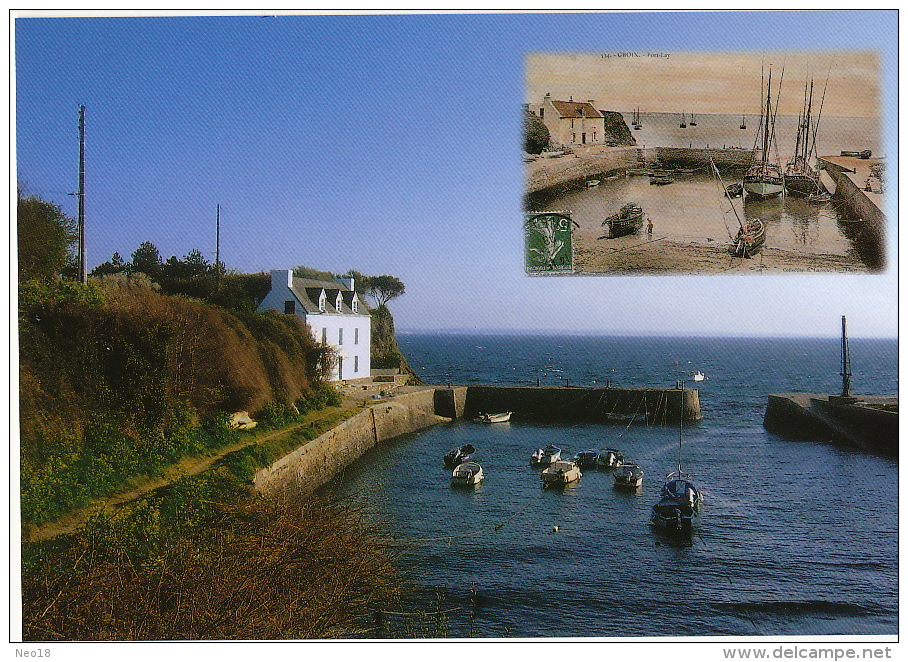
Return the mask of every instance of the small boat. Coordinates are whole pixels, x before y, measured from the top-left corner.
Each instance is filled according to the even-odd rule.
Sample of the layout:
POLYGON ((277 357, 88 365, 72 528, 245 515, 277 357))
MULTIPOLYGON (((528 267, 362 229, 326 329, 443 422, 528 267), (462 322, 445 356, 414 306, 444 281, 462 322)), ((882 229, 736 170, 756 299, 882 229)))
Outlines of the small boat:
POLYGON ((467 444, 452 450, 444 456, 444 464, 448 467, 455 467, 468 460, 471 454, 475 452, 475 448, 471 444, 467 444))
POLYGON ((558 486, 562 486, 579 479, 582 475, 579 467, 573 461, 567 460, 559 460, 554 462, 547 468, 542 471, 541 476, 543 487, 558 486))
POLYGON ((732 198, 742 196, 744 191, 743 184, 741 183, 734 183, 729 185, 725 188, 727 195, 732 198))
POLYGON ((561 449, 553 445, 550 444, 543 448, 538 449, 531 457, 531 463, 538 466, 548 466, 555 462, 560 461, 561 457, 561 449))
POLYGON ((697 371, 693 373, 693 380, 696 381, 702 381, 706 379, 705 375, 701 371, 697 371))
POLYGON ((670 173, 666 171, 654 171, 650 179, 650 185, 665 185, 673 183, 674 179, 670 173))
POLYGON ((587 180, 586 184, 587 188, 592 188, 597 186, 600 184, 600 180, 596 179, 590 179, 592 180, 587 180))
POLYGON ((626 176, 650 176, 653 174, 652 171, 644 168, 637 168, 633 169, 626 169, 626 176))
POLYGON ((642 483, 644 473, 636 463, 628 462, 623 464, 617 469, 613 475, 616 488, 621 489, 636 490, 642 483))
POLYGON ((486 413, 480 413, 474 421, 482 423, 496 423, 507 422, 510 420, 512 412, 508 411, 494 414, 486 413))
POLYGON ((608 234, 604 236, 607 238, 613 238, 639 232, 643 225, 643 211, 641 207, 634 203, 628 203, 621 208, 618 213, 614 214, 603 221, 601 225, 608 228, 608 234))
POLYGON ((681 460, 684 410, 684 389, 683 382, 679 382, 678 387, 680 392, 679 399, 681 409, 679 419, 679 448, 678 469, 668 475, 666 481, 661 490, 661 498, 652 508, 651 523, 656 527, 671 533, 691 533, 693 524, 693 516, 698 513, 703 501, 702 495, 683 473, 681 460))
POLYGON ((695 168, 676 168, 672 171, 677 174, 691 174, 695 173, 697 169, 695 168))
POLYGON ((615 449, 608 448, 600 452, 598 456, 597 465, 599 468, 610 469, 615 468, 622 465, 624 461, 623 455, 615 449))
POLYGON ((856 157, 862 159, 869 159, 872 155, 872 151, 868 149, 861 151, 841 151, 840 156, 845 156, 856 157))
POLYGON ((691 127, 692 126, 696 126, 697 124, 697 122, 695 120, 695 116, 692 112, 691 114, 691 118, 689 123, 691 127))
POLYGON ((742 130, 746 130, 747 126, 746 125, 746 121, 745 116, 746 115, 742 114, 742 120, 741 124, 739 128, 742 130))
MULTIPOLYGON (((771 98, 771 90, 772 74, 771 69, 766 86, 766 106, 761 115, 761 120, 755 140, 751 163, 743 178, 743 186, 748 195, 761 199, 778 196, 784 192, 784 184, 781 166, 769 157, 775 144, 775 128, 776 116, 772 109, 771 98)), ((761 97, 762 95, 763 82, 761 78, 761 97)), ((778 99, 775 107, 778 108, 778 99)))
POLYGON ((462 463, 455 468, 452 474, 452 484, 457 485, 471 486, 480 483, 484 477, 483 468, 476 462, 469 461, 462 463))
POLYGON ((586 450, 574 455, 573 461, 581 468, 596 467, 598 462, 599 454, 597 451, 591 450, 586 450))
POLYGON ((687 128, 687 125, 684 112, 681 116, 681 121, 679 125, 680 128, 687 128))
POLYGON ((830 194, 826 192, 814 194, 807 196, 807 201, 813 203, 817 203, 828 202, 831 198, 830 194))
POLYGON ((635 130, 639 130, 642 128, 642 124, 640 116, 640 112, 639 107, 634 110, 632 122, 632 125, 635 130))
POLYGON ((765 226, 760 219, 751 219, 740 227, 729 248, 729 251, 733 256, 743 258, 751 258, 762 249, 765 242, 765 226))

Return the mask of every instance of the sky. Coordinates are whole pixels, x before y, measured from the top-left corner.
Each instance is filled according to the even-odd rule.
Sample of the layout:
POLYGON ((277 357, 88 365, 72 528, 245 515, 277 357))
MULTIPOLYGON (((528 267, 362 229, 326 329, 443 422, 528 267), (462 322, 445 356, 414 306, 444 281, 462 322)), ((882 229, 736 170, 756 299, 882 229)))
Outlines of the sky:
MULTIPOLYGON (((823 78, 822 53, 847 51, 861 56, 839 75, 855 84, 855 108, 881 109, 886 153, 896 153, 897 25, 895 11, 798 12, 278 16, 80 16, 15 18, 15 185, 55 203, 74 218, 78 168, 78 106, 86 106, 86 236, 89 269, 119 252, 126 260, 142 240, 154 242, 165 259, 197 248, 214 261, 216 207, 220 204, 221 258, 229 268, 249 272, 305 265, 329 271, 396 275, 406 284, 406 294, 389 304, 400 331, 556 332, 629 335, 837 336, 844 313, 853 337, 897 336, 896 186, 888 197, 890 270, 876 275, 810 274, 789 275, 530 278, 523 273, 521 111, 532 87, 527 58, 538 53, 599 54, 636 51, 669 53, 672 68, 693 53, 749 53, 743 64, 753 66, 753 54, 816 54, 815 78, 823 78), (881 90, 874 87, 864 69, 877 73, 881 90)), ((626 110, 637 104, 616 87, 614 93, 626 110)), ((898 163, 889 164, 894 182, 898 163)))

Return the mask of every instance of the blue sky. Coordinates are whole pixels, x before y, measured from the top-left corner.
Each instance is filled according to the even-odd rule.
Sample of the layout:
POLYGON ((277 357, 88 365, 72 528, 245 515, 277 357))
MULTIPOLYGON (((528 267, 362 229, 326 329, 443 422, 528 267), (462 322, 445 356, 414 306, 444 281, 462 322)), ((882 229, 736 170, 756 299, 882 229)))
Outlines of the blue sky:
MULTIPOLYGON (((407 293, 391 305, 399 329, 562 330, 589 333, 696 335, 836 335, 841 314, 846 314, 852 336, 897 335, 897 278, 894 266, 884 275, 693 276, 531 279, 522 274, 520 108, 524 100, 524 58, 529 51, 672 51, 872 49, 881 53, 887 152, 895 156, 897 35, 896 12, 845 12, 774 13, 599 14, 215 17, 17 18, 15 28, 17 178, 29 191, 54 202, 74 217, 78 154, 77 105, 86 105, 87 144, 86 205, 89 267, 119 251, 125 258, 145 239, 156 244, 165 258, 198 248, 213 260, 215 207, 221 205, 221 253, 226 266, 248 272, 303 264, 340 273, 352 267, 366 274, 392 273, 406 282, 407 293)), ((895 187, 891 187, 890 218, 895 218, 895 187)), ((890 255, 895 258, 894 223, 890 255)))

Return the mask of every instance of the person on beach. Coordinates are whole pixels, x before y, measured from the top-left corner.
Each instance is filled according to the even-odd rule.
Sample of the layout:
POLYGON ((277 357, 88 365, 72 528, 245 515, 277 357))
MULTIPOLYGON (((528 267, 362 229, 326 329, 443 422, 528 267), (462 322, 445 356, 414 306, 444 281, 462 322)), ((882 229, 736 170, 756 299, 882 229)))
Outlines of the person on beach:
POLYGON ((652 218, 647 217, 648 224, 647 227, 647 234, 651 236, 653 233, 653 223, 651 219, 652 218))

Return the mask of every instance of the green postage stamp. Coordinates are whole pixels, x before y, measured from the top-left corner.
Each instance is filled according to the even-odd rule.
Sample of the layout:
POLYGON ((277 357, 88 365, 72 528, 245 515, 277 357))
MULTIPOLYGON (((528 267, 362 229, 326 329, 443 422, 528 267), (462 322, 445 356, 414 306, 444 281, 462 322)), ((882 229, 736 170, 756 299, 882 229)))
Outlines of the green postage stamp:
POLYGON ((574 272, 572 230, 575 224, 569 211, 561 212, 526 212, 524 225, 525 245, 525 266, 527 274, 570 274, 574 272))

